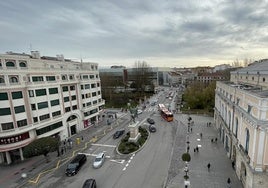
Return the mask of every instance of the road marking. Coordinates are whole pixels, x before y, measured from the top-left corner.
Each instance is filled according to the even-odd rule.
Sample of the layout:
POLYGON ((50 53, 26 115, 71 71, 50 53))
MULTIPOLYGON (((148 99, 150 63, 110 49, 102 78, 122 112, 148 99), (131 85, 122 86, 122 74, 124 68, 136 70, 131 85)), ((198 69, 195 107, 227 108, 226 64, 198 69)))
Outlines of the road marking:
POLYGON ((118 163, 121 164, 122 164, 126 161, 124 160, 115 160, 113 159, 109 161, 113 162, 118 163))
POLYGON ((123 169, 124 172, 126 169, 129 165, 132 159, 134 158, 135 154, 133 154, 130 159, 129 161, 128 159, 128 161, 124 168, 123 169))
POLYGON ((116 146, 115 145, 111 145, 99 144, 92 144, 90 145, 97 146, 110 147, 115 148, 116 146))
MULTIPOLYGON (((84 155, 96 157, 97 155, 97 154, 83 153, 77 153, 80 154, 84 154, 84 155)), ((106 155, 105 158, 111 158, 111 156, 106 155)))

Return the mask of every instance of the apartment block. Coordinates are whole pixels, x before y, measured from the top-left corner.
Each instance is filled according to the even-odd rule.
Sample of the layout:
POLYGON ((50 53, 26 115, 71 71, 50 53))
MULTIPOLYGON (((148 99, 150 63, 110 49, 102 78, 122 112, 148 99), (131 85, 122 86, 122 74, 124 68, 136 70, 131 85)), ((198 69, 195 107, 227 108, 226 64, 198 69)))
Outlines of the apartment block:
POLYGON ((245 188, 261 188, 268 187, 268 60, 262 60, 253 63, 247 67, 231 72, 231 77, 229 81, 218 81, 216 86, 215 99, 215 113, 214 115, 215 125, 219 132, 220 139, 224 146, 227 155, 233 162, 232 164, 237 175, 243 184, 245 188))
POLYGON ((24 160, 23 155, 23 148, 35 139, 48 136, 53 136, 58 137, 62 140, 68 139, 79 132, 84 130, 101 120, 103 109, 105 102, 102 98, 99 72, 97 63, 83 62, 77 62, 64 58, 62 54, 55 57, 43 56, 37 51, 32 51, 31 54, 7 52, 8 53, 0 55, 0 163, 4 163, 9 164, 17 160, 24 160))

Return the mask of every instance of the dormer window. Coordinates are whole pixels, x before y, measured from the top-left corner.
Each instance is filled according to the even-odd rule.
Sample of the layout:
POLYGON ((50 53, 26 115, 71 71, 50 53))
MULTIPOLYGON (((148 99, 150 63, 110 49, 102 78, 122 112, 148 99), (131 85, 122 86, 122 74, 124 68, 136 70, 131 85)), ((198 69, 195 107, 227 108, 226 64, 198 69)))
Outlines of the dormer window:
POLYGON ((6 62, 6 67, 15 67, 15 63, 10 61, 6 62))
POLYGON ((23 61, 19 63, 19 66, 24 68, 28 66, 27 65, 25 61, 23 61))

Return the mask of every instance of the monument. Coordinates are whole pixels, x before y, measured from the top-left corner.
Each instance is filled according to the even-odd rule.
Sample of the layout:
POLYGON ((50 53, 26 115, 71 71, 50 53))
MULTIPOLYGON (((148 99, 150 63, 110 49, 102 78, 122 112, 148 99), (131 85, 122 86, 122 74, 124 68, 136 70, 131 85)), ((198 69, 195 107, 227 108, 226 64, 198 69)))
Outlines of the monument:
POLYGON ((133 142, 136 143, 140 137, 142 135, 139 132, 139 125, 138 127, 139 121, 135 121, 135 119, 137 116, 137 109, 135 108, 130 108, 131 120, 131 121, 128 127, 129 127, 130 133, 129 142, 133 142))

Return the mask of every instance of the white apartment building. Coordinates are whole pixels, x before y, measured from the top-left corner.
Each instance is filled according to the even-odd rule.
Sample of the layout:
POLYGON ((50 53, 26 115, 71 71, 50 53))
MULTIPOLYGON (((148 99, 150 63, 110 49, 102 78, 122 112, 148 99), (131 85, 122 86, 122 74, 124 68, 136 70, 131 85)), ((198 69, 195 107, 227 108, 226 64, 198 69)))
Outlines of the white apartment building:
POLYGON ((55 57, 40 56, 39 51, 32 51, 31 55, 14 53, 10 52, 0 55, 0 163, 5 163, 9 164, 16 160, 24 160, 23 155, 23 148, 35 139, 48 136, 59 136, 61 140, 67 139, 79 132, 86 129, 91 126, 93 122, 98 122, 102 117, 101 113, 104 106, 105 102, 102 98, 98 64, 94 63, 75 62, 64 58, 62 54, 55 57))
POLYGON ((261 188, 268 187, 268 60, 256 62, 247 67, 231 72, 231 76, 230 81, 218 81, 216 86, 215 99, 215 113, 214 115, 215 125, 219 131, 220 139, 223 143, 228 156, 233 162, 235 171, 238 177, 242 182, 245 188, 261 188))

